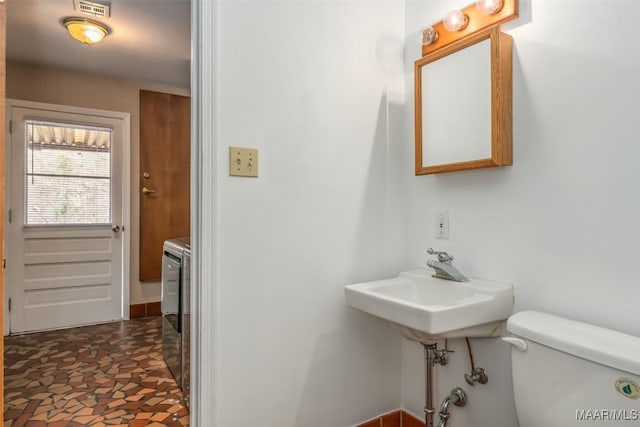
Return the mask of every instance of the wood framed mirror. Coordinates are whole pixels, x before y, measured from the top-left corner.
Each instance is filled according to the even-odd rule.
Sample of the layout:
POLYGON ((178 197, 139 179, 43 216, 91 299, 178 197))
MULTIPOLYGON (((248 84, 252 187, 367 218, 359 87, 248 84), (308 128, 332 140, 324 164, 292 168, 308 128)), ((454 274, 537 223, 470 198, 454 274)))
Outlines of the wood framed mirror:
POLYGON ((415 62, 415 175, 421 175, 512 165, 512 37, 500 31, 500 27, 496 25, 468 36, 425 55, 415 62))

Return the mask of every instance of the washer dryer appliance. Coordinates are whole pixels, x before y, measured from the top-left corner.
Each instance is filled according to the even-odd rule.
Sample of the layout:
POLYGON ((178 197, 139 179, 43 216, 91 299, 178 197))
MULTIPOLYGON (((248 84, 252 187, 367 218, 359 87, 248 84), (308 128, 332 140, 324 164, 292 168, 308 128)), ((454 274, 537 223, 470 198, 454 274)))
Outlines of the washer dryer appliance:
POLYGON ((183 381, 184 377, 183 366, 185 366, 183 352, 183 337, 185 333, 184 315, 183 311, 184 273, 183 256, 185 249, 189 249, 189 237, 166 240, 163 246, 162 271, 162 295, 161 300, 162 322, 162 346, 163 356, 178 385, 184 389, 183 381))

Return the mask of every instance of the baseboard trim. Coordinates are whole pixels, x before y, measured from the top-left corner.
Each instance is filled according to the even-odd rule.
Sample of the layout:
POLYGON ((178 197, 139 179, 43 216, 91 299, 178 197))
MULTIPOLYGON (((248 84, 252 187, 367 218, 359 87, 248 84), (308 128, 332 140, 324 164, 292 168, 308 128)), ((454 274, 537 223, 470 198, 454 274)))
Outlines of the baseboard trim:
POLYGON ((156 316, 161 316, 161 302, 151 302, 149 303, 134 304, 130 305, 130 319, 147 317, 156 316))
POLYGON ((363 423, 358 425, 357 427, 425 427, 425 423, 407 412, 403 410, 397 410, 395 411, 381 415, 363 423))

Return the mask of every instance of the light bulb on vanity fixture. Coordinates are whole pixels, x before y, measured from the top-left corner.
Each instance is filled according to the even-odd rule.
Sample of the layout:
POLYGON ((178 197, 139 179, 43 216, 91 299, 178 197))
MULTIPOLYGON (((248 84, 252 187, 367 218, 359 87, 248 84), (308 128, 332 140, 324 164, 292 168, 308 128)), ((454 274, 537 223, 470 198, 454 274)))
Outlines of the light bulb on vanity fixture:
POLYGON ((503 0, 477 0, 475 4, 477 12, 483 15, 489 15, 494 14, 500 11, 503 5, 503 0))
POLYGON ((87 46, 98 43, 104 39, 110 33, 110 29, 105 25, 97 21, 78 17, 68 17, 63 20, 63 24, 71 36, 87 46))
POLYGON ((438 38, 438 33, 432 26, 428 26, 428 27, 423 28, 421 32, 421 41, 423 45, 430 45, 436 42, 438 38))
POLYGON ((446 14, 442 22, 444 26, 448 31, 453 32, 459 31, 465 28, 468 23, 468 19, 466 15, 459 10, 452 10, 446 14))

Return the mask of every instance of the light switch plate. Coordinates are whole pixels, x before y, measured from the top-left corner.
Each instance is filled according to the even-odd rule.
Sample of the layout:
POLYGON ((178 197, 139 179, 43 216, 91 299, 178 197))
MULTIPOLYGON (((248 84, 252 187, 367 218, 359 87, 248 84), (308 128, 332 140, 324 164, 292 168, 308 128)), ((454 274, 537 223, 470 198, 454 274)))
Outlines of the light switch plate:
POLYGON ((229 146, 229 172, 230 176, 258 177, 259 163, 258 149, 254 148, 239 147, 229 146))

